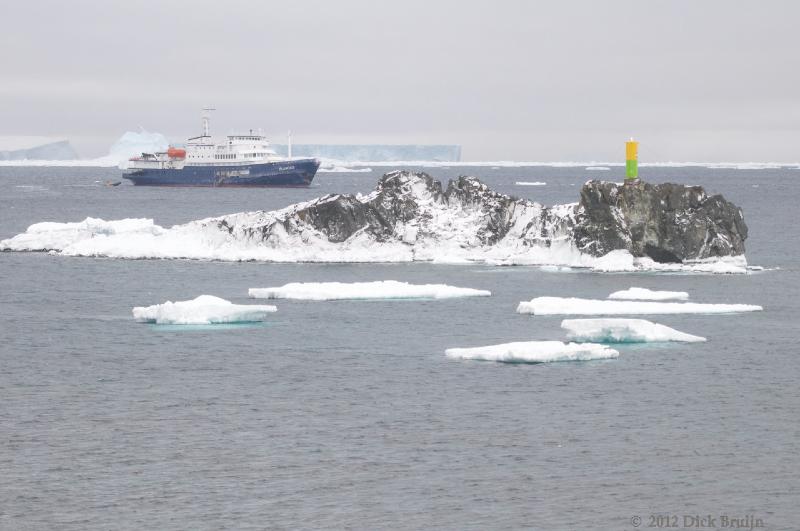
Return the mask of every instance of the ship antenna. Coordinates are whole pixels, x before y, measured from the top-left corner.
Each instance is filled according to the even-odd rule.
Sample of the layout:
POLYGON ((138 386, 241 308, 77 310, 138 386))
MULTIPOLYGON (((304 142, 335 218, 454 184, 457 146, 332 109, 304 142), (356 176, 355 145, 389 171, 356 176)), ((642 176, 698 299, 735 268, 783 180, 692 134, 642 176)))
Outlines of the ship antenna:
POLYGON ((209 121, 210 117, 209 113, 216 110, 215 108, 210 106, 202 108, 202 112, 203 136, 208 137, 209 135, 209 121))
POLYGON ((292 142, 291 131, 290 129, 287 133, 287 141, 288 145, 287 149, 288 153, 288 158, 291 159, 292 157, 292 142))

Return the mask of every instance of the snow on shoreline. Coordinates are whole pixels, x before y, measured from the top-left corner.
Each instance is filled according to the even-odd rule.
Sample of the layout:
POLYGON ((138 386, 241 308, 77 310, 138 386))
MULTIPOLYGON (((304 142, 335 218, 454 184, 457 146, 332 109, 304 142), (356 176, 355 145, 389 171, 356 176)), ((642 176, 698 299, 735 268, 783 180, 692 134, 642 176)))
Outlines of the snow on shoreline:
POLYGON ((224 299, 209 295, 202 295, 192 300, 172 302, 172 301, 145 307, 134 307, 132 311, 133 317, 137 322, 163 324, 198 325, 232 323, 253 322, 264 320, 268 314, 278 311, 275 306, 267 305, 238 305, 224 299))
POLYGON ((451 348, 444 351, 447 357, 453 359, 492 361, 510 363, 540 363, 566 361, 582 361, 617 358, 619 356, 619 352, 605 345, 589 343, 564 343, 560 341, 530 341, 528 342, 517 342, 469 348, 451 348))
POLYGON ((639 301, 599 300, 576 298, 548 297, 538 297, 528 301, 519 302, 517 313, 539 315, 642 315, 665 314, 712 314, 750 312, 763 310, 762 306, 743 304, 716 304, 639 301))
POLYGON ((670 291, 659 291, 636 287, 633 287, 626 290, 617 291, 610 294, 607 298, 615 300, 649 300, 654 301, 677 300, 688 300, 690 295, 686 292, 670 291))
POLYGON ((685 333, 657 323, 641 319, 611 318, 601 319, 566 319, 562 321, 561 328, 567 331, 567 338, 574 341, 582 341, 604 343, 610 342, 619 343, 660 342, 705 342, 706 338, 685 333))
POLYGON ((248 289, 250 298, 269 299, 288 299, 322 301, 339 300, 401 299, 439 299, 484 296, 491 296, 491 291, 457 287, 441 284, 412 285, 407 282, 389 281, 342 283, 338 282, 306 283, 290 283, 280 287, 248 289))
MULTIPOLYGON (((295 241, 287 236, 287 241, 276 244, 236 238, 218 228, 218 223, 222 218, 209 218, 167 228, 155 224, 151 218, 131 218, 108 221, 96 218, 87 218, 79 222, 44 222, 33 224, 23 233, 0 241, 0 251, 45 251, 65 256, 80 256, 131 259, 188 259, 214 261, 252 261, 290 263, 391 263, 416 261, 446 264, 483 264, 503 266, 553 266, 586 269, 601 272, 663 272, 736 274, 747 273, 748 267, 744 256, 732 257, 678 264, 657 263, 647 257, 637 258, 623 250, 615 250, 599 258, 582 253, 568 241, 553 241, 550 246, 526 246, 513 242, 487 247, 464 247, 458 241, 418 242, 413 246, 401 241, 378 242, 357 235, 343 243, 333 243, 326 240, 308 238, 295 241)), ((239 213, 223 218, 248 219, 262 219, 266 215, 280 215, 288 209, 271 213, 239 213)), ((301 208, 302 204, 288 208, 301 208)))

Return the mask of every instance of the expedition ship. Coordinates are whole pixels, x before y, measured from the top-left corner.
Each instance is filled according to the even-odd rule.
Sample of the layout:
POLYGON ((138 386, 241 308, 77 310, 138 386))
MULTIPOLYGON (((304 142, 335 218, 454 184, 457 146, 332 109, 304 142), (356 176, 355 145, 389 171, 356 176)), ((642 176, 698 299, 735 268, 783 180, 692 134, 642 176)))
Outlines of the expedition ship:
POLYGON ((260 134, 242 134, 228 135, 224 142, 215 142, 209 134, 209 118, 207 112, 214 109, 204 109, 202 135, 188 139, 185 148, 170 147, 164 152, 145 153, 130 159, 123 177, 138 185, 163 186, 199 186, 220 187, 224 186, 279 187, 304 187, 310 185, 320 164, 315 158, 291 158, 291 141, 287 158, 276 154, 265 137, 260 134))

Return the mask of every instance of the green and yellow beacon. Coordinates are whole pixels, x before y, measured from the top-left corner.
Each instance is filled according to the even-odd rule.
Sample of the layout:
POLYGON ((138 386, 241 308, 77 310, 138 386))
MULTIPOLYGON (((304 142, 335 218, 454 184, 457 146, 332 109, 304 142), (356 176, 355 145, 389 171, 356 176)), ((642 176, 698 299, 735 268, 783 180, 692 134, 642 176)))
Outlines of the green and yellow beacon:
POLYGON ((634 184, 638 182, 638 142, 632 138, 625 143, 626 149, 626 167, 625 184, 634 184))

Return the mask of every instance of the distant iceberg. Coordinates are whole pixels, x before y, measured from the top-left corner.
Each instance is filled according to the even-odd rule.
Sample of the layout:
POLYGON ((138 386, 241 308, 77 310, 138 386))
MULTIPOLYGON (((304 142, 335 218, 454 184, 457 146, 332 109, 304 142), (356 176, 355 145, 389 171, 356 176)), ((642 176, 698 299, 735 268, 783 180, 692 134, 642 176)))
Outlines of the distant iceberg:
POLYGON ((688 300, 689 296, 688 292, 672 291, 656 291, 637 287, 633 287, 628 289, 614 292, 609 295, 608 299, 625 300, 650 300, 654 301, 675 300, 688 300))
POLYGON ((606 166, 587 166, 585 169, 588 171, 610 171, 610 168, 606 166))
POLYGON ((444 351, 447 357, 455 359, 466 359, 515 363, 540 363, 566 361, 583 361, 615 358, 619 357, 619 352, 605 345, 589 343, 563 343, 559 341, 531 341, 529 342, 517 342, 470 348, 451 348, 444 351))
POLYGON ((24 165, 31 160, 37 160, 51 163, 55 161, 71 161, 79 157, 68 140, 62 138, 30 136, 0 136, 0 161, 6 165, 24 165))
POLYGON ((681 332, 664 325, 641 319, 609 318, 605 319, 568 319, 562 321, 561 328, 566 329, 568 339, 575 341, 628 343, 649 342, 705 342, 706 338, 681 332))
POLYGON ((514 183, 518 186, 546 186, 546 182, 535 181, 529 182, 531 181, 518 181, 514 183))
POLYGON ((517 309, 517 313, 540 315, 637 315, 660 314, 711 314, 762 311, 762 306, 742 304, 711 304, 689 303, 598 300, 575 298, 547 297, 538 297, 526 302, 520 302, 517 309))
POLYGON ((491 291, 457 287, 441 284, 414 285, 405 282, 391 281, 346 283, 334 282, 312 283, 290 283, 280 287, 266 288, 251 288, 248 295, 253 298, 270 299, 292 299, 322 301, 333 300, 401 299, 417 298, 438 299, 483 296, 491 296, 491 291))
POLYGON ((129 131, 125 133, 110 147, 108 156, 106 157, 110 162, 123 163, 132 157, 141 155, 143 153, 153 153, 166 150, 169 146, 169 142, 165 136, 159 133, 149 132, 143 129, 138 132, 133 132, 129 131))
POLYGON ((209 295, 202 295, 192 300, 174 302, 168 301, 164 303, 145 307, 134 307, 132 311, 134 319, 139 322, 162 324, 199 325, 230 323, 253 322, 264 320, 268 314, 278 311, 275 306, 267 305, 238 305, 224 299, 209 295))
MULTIPOLYGON (((301 144, 295 143, 292 147, 292 154, 296 157, 312 157, 346 162, 367 161, 399 164, 401 161, 420 160, 441 163, 458 162, 461 157, 461 147, 457 145, 399 145, 355 144, 345 145, 337 144, 301 144)), ((284 156, 288 155, 288 146, 283 144, 272 144, 273 149, 280 155, 284 156)))

